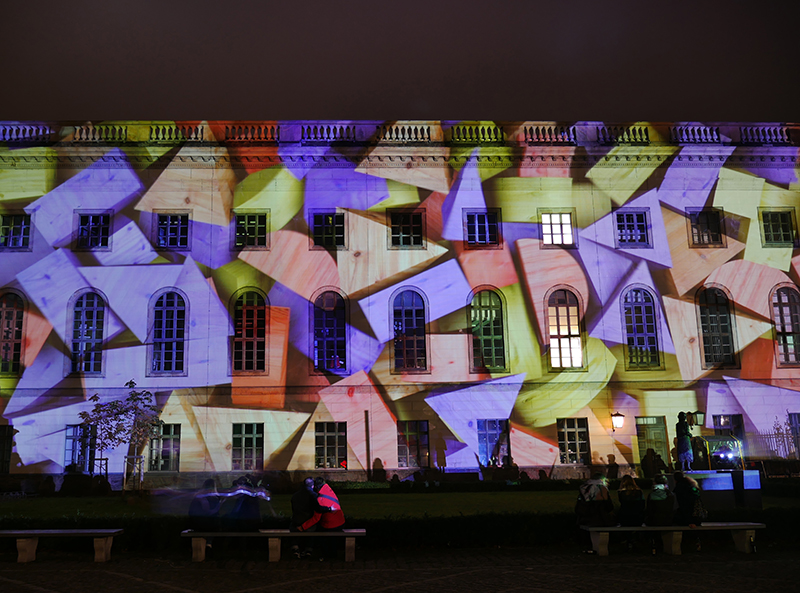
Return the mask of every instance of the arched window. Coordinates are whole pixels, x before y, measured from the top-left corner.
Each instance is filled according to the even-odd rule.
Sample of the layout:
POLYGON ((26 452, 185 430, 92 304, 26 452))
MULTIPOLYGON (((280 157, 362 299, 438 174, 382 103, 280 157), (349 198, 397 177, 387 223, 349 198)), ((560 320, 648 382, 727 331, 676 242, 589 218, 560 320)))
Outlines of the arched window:
POLYGON ((393 303, 394 351, 394 369, 399 371, 414 370, 427 370, 427 358, 425 328, 425 304, 420 294, 412 290, 406 290, 396 296, 393 303))
POLYGON ((698 295, 698 305, 701 331, 702 335, 703 358, 705 367, 722 366, 737 366, 736 357, 734 347, 732 319, 730 312, 729 300, 724 292, 718 288, 702 288, 698 295))
POLYGON ((653 296, 649 291, 639 288, 634 288, 625 293, 623 300, 623 309, 626 335, 627 355, 628 367, 636 369, 660 367, 660 359, 655 301, 653 296))
POLYGON ((21 370, 22 359, 24 303, 21 297, 13 293, 5 293, 0 298, 0 373, 18 375, 21 370))
POLYGON ((504 370, 506 366, 503 313, 502 302, 498 294, 490 290, 484 290, 476 293, 472 300, 470 310, 472 333, 472 369, 504 370))
POLYGON ((800 295, 796 289, 788 287, 783 287, 774 291, 772 295, 772 301, 773 319, 775 328, 776 344, 779 364, 786 365, 795 365, 800 363, 800 357, 798 357, 798 347, 800 343, 800 295))
POLYGON ((182 296, 176 292, 167 292, 158 297, 153 309, 151 373, 183 373, 185 368, 186 312, 186 305, 182 296))
POLYGON ((232 367, 234 372, 266 372, 266 348, 269 318, 269 309, 263 296, 256 291, 249 291, 240 295, 235 302, 234 309, 234 335, 232 341, 232 367))
POLYGON ((72 341, 71 352, 71 373, 97 374, 102 372, 102 359, 103 337, 105 322, 105 303, 102 297, 96 293, 90 292, 79 297, 75 303, 73 310, 72 341))
POLYGON ((580 304, 575 294, 568 290, 554 290, 548 299, 548 325, 550 345, 550 366, 554 369, 583 368, 583 348, 581 332, 581 325, 580 304))
POLYGON ((314 302, 314 332, 313 355, 314 369, 318 371, 347 369, 346 318, 345 302, 342 296, 333 291, 326 291, 317 297, 314 302))

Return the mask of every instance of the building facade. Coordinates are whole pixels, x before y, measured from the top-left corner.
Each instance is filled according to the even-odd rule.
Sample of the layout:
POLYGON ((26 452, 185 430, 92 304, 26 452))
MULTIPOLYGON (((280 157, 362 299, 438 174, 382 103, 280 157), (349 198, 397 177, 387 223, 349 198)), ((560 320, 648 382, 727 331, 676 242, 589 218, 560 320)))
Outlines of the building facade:
MULTIPOLYGON (((678 412, 704 413, 694 435, 733 434, 743 441, 747 458, 796 457, 800 423, 800 246, 798 236, 800 127, 788 124, 540 122, 208 122, 2 123, 0 137, 0 473, 22 476, 95 471, 98 454, 92 430, 78 418, 95 393, 104 401, 125 396, 130 379, 154 394, 164 425, 142 453, 148 482, 191 484, 209 474, 279 471, 324 472, 339 479, 364 479, 374 471, 405 476, 428 466, 452 473, 509 464, 559 477, 581 476, 590 465, 639 466, 647 454, 671 464, 678 412)), ((127 450, 105 451, 110 472, 122 471, 127 450)))

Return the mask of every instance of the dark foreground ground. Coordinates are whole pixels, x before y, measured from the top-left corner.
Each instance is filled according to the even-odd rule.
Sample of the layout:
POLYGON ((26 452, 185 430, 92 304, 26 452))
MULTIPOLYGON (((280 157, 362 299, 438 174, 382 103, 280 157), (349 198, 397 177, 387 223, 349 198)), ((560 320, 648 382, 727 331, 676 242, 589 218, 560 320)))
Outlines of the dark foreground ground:
POLYGON ((205 563, 191 563, 188 543, 160 558, 121 550, 113 551, 110 563, 93 564, 91 542, 76 541, 75 550, 41 547, 35 563, 17 564, 14 546, 3 545, 0 549, 0 592, 5 593, 78 593, 97 592, 130 593, 253 593, 264 592, 345 593, 405 591, 447 593, 525 591, 570 593, 608 591, 618 593, 756 592, 775 593, 800 591, 800 550, 782 548, 778 543, 764 544, 756 554, 747 555, 736 553, 730 540, 719 538, 703 542, 702 551, 695 551, 693 541, 684 541, 683 556, 652 555, 644 542, 630 550, 620 543, 612 544, 610 556, 602 558, 581 553, 579 545, 562 544, 551 547, 456 549, 369 549, 368 539, 357 551, 355 563, 344 563, 341 558, 297 560, 285 553, 279 564, 266 562, 266 550, 257 546, 243 550, 235 541, 226 546, 218 541, 205 563))

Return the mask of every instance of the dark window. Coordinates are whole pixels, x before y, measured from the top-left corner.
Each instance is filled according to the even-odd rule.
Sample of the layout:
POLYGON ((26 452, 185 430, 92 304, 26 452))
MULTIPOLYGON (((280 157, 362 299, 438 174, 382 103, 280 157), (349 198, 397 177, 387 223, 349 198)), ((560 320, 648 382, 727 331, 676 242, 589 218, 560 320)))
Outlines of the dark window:
POLYGON ((465 240, 468 245, 476 247, 485 246, 496 246, 500 244, 499 221, 498 213, 490 211, 477 212, 465 211, 466 229, 466 235, 465 240))
POLYGON ((323 213, 317 212, 312 214, 312 229, 314 246, 328 249, 345 248, 345 213, 329 212, 323 213))
POLYGON ((733 436, 743 442, 745 434, 742 414, 727 414, 725 415, 713 415, 714 432, 716 436, 733 436))
POLYGON ((237 471, 242 470, 247 471, 256 470, 263 471, 264 423, 234 423, 232 427, 232 470, 237 471))
POLYGON ((76 245, 78 249, 108 248, 110 243, 111 217, 111 213, 78 213, 78 227, 76 245))
POLYGON ((101 372, 104 327, 105 323, 105 302, 97 293, 87 293, 77 299, 73 312, 73 322, 71 372, 91 374, 101 372))
POLYGON ((256 249, 265 249, 269 248, 269 213, 265 212, 259 213, 235 213, 235 224, 234 247, 239 250, 256 249))
POLYGON ((390 212, 391 232, 391 247, 423 247, 424 228, 423 227, 423 212, 390 212))
POLYGON ((694 246, 723 246, 722 212, 715 209, 704 209, 702 210, 689 210, 688 213, 691 235, 691 244, 694 246))
POLYGON ((768 246, 792 246, 795 238, 793 210, 760 210, 762 222, 764 244, 768 246))
POLYGON ((509 453, 509 424, 507 419, 477 419, 477 426, 479 455, 478 453, 479 461, 482 466, 500 466, 510 462, 509 453))
POLYGON ((635 288, 628 291, 623 298, 624 319, 625 323, 628 367, 634 369, 660 367, 660 358, 658 342, 657 323, 654 298, 648 290, 635 288))
POLYGON ((326 469, 347 469, 347 427, 346 422, 317 422, 315 425, 315 468, 326 469))
POLYGON ((470 310, 472 330, 472 348, 473 354, 472 365, 474 369, 502 370, 506 368, 503 313, 501 298, 493 291, 486 290, 478 293, 473 298, 470 310))
POLYGON ((23 326, 24 304, 22 298, 10 292, 0 296, 0 373, 18 375, 21 369, 23 338, 23 326))
POLYGON ((181 428, 181 424, 162 424, 159 436, 151 439, 149 449, 149 471, 179 471, 179 461, 181 428))
POLYGON ((10 472, 11 457, 14 443, 13 438, 15 431, 12 425, 0 425, 0 475, 7 474, 10 472))
POLYGON ((706 288, 701 290, 698 300, 702 340, 704 363, 706 367, 721 366, 736 366, 733 336, 733 328, 728 299, 722 290, 715 288, 706 288))
POLYGON ((588 422, 587 418, 565 418, 563 419, 557 419, 557 429, 561 463, 568 464, 577 464, 581 463, 589 465, 591 461, 588 422))
POLYGON ((775 291, 772 297, 773 319, 775 328, 777 347, 780 364, 793 365, 799 364, 798 349, 800 345, 800 294, 793 288, 784 287, 775 291))
POLYGON ((160 296, 156 302, 153 313, 153 335, 151 371, 155 373, 179 373, 184 371, 186 307, 184 300, 180 295, 174 292, 169 292, 160 296))
POLYGON ((347 365, 346 319, 345 302, 341 295, 332 291, 328 291, 317 297, 314 303, 314 342, 313 346, 314 364, 314 369, 318 371, 346 369, 347 365))
POLYGON ((617 246, 621 248, 640 247, 651 247, 649 232, 648 210, 620 210, 615 212, 617 246))
POLYGON ((396 371, 417 370, 427 370, 427 361, 425 327, 425 306, 422 298, 416 291, 406 290, 397 295, 394 300, 393 307, 394 339, 394 367, 396 371))
POLYGON ((788 413, 788 423, 794 447, 795 457, 800 456, 800 413, 788 413))
POLYGON ((84 424, 77 425, 67 425, 66 430, 65 453, 65 459, 64 463, 65 469, 85 473, 94 473, 96 452, 96 427, 84 424))
POLYGON ((236 299, 234 314, 234 331, 232 352, 233 372, 264 372, 266 368, 266 353, 267 331, 269 320, 269 310, 263 297, 256 292, 252 291, 243 294, 236 299))
POLYGON ((564 212, 541 212, 542 242, 543 246, 560 245, 570 246, 575 244, 575 239, 573 231, 573 220, 572 213, 564 212))
POLYGON ((421 468, 429 467, 430 462, 429 439, 429 430, 428 421, 397 421, 398 441, 398 467, 407 468, 421 468))
POLYGON ((188 249, 189 245, 189 214, 158 214, 157 225, 157 239, 156 243, 159 248, 170 249, 188 249))
POLYGON ((30 247, 31 227, 31 217, 27 214, 5 214, 0 217, 0 249, 26 249, 30 247))
POLYGON ((570 290, 555 290, 548 299, 548 322, 550 345, 550 364, 552 369, 579 368, 583 367, 583 354, 580 319, 580 308, 578 298, 570 290))

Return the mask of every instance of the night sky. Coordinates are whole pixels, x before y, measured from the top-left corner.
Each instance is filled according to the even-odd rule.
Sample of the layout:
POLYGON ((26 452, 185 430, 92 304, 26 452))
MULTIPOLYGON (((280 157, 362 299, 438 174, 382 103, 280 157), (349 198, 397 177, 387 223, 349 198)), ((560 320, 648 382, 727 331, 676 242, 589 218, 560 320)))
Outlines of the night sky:
POLYGON ((800 3, 795 0, 758 3, 716 0, 687 2, 609 1, 511 1, 492 3, 472 0, 350 1, 273 2, 269 1, 154 0, 133 2, 5 2, 0 17, 0 120, 203 119, 438 119, 664 121, 800 121, 800 3))

